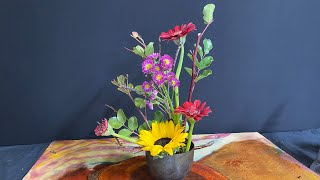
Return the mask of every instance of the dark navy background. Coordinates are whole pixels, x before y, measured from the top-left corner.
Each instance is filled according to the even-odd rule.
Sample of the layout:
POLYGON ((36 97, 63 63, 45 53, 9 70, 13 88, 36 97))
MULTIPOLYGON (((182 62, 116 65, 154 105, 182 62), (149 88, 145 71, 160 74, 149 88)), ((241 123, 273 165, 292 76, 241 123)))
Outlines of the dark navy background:
MULTIPOLYGON (((273 0, 257 1, 253 0, 229 1, 190 0, 178 1, 167 0, 157 1, 138 0, 134 1, 91 1, 77 0, 59 1, 35 0, 29 1, 1 0, 0 8, 0 145, 40 143, 58 139, 94 138, 93 130, 99 119, 111 116, 111 112, 103 106, 107 103, 117 108, 123 107, 130 116, 135 110, 128 98, 117 91, 110 81, 118 74, 128 73, 135 85, 143 81, 138 57, 124 50, 123 47, 132 47, 136 43, 128 36, 132 30, 138 31, 146 41, 155 41, 160 33, 178 24, 193 22, 202 30, 202 9, 205 4, 212 2, 216 3, 215 22, 205 36, 214 40, 214 50, 212 54, 215 58, 213 69, 214 75, 198 83, 194 97, 207 101, 215 112, 196 125, 196 133, 240 132, 245 131, 273 132, 299 130, 320 127, 320 20, 320 1, 314 0, 303 1, 299 0, 273 0)), ((184 72, 182 93, 186 93, 189 85, 189 76, 184 72)), ((172 43, 166 44, 164 51, 173 55, 174 51, 172 43)), ((188 40, 195 40, 196 32, 188 36, 188 40)), ((191 48, 192 43, 188 41, 186 52, 191 48)), ((186 99, 186 94, 181 99, 186 99)))

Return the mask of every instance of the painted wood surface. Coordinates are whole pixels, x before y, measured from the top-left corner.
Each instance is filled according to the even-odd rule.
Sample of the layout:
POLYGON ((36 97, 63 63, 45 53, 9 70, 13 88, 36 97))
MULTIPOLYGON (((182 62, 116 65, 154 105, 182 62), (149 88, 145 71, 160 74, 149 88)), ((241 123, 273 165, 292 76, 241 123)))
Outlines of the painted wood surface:
MULTIPOLYGON (((193 140, 196 146, 194 161, 196 161, 213 169, 229 179, 285 179, 296 179, 319 180, 319 176, 277 147, 268 140, 258 133, 254 132, 252 133, 212 134, 200 135, 195 135, 193 140)), ((25 180, 34 179, 40 180, 43 179, 49 179, 53 180, 58 179, 78 179, 76 180, 87 179, 88 174, 101 169, 113 163, 134 157, 144 155, 137 145, 121 141, 121 147, 114 138, 106 138, 108 139, 88 140, 76 140, 56 141, 52 142, 43 154, 23 179, 25 180)))

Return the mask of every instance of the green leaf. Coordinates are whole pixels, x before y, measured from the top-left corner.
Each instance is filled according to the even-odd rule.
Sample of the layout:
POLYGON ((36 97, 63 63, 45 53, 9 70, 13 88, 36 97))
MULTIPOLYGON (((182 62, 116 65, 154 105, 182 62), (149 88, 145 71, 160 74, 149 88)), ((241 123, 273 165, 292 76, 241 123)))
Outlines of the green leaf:
POLYGON ((121 75, 117 77, 117 80, 119 84, 123 85, 125 82, 125 76, 121 75))
POLYGON ((122 109, 119 109, 117 112, 117 120, 122 123, 125 123, 126 119, 127 119, 122 109))
POLYGON ((129 83, 128 86, 130 88, 134 88, 134 85, 131 83, 129 83))
POLYGON ((200 65, 200 69, 203 69, 211 65, 213 61, 213 57, 212 56, 209 56, 205 57, 205 58, 201 60, 200 65))
POLYGON ((122 127, 124 124, 125 123, 120 121, 116 118, 118 117, 111 117, 108 122, 109 122, 109 123, 114 129, 118 129, 122 127))
POLYGON ((145 99, 139 98, 135 98, 134 101, 135 105, 139 108, 144 108, 146 106, 146 102, 145 99))
POLYGON ((142 85, 139 85, 135 87, 136 93, 140 95, 144 94, 143 93, 142 85))
POLYGON ((150 42, 147 46, 145 50, 145 55, 147 56, 153 53, 154 51, 154 45, 153 47, 154 43, 152 42, 150 42))
POLYGON ((187 67, 184 67, 184 68, 188 73, 191 77, 192 75, 192 69, 187 67))
MULTIPOLYGON (((141 130, 149 130, 147 125, 145 121, 144 123, 139 126, 138 130, 139 134, 141 130)), ((148 122, 151 128, 152 121, 148 121, 148 122)))
POLYGON ((136 117, 134 116, 133 116, 129 118, 128 121, 128 125, 129 129, 131 129, 133 131, 137 129, 138 127, 138 121, 136 117))
POLYGON ((145 56, 144 51, 144 47, 143 49, 140 45, 136 45, 138 46, 134 47, 132 51, 137 55, 138 55, 144 58, 145 56))
POLYGON ((159 121, 165 120, 164 119, 164 115, 160 110, 156 110, 158 111, 155 111, 154 116, 154 120, 159 121))
MULTIPOLYGON (((200 55, 200 59, 202 59, 203 55, 203 50, 201 46, 199 44, 198 47, 198 54, 200 55)), ((197 44, 193 45, 196 46, 196 45, 197 44)))
POLYGON ((108 127, 107 131, 101 136, 109 136, 114 134, 114 132, 113 128, 108 121, 108 127))
POLYGON ((209 39, 204 39, 203 42, 204 47, 204 51, 205 55, 208 54, 213 47, 212 41, 209 39))
POLYGON ((212 74, 212 71, 210 70, 205 70, 202 72, 203 73, 199 75, 195 80, 195 82, 196 82, 212 74))
MULTIPOLYGON (((199 69, 200 68, 200 64, 197 58, 196 59, 196 65, 199 69)), ((193 58, 191 54, 189 53, 186 55, 191 59, 189 60, 193 61, 193 58)))
POLYGON ((123 136, 130 137, 130 136, 132 133, 133 132, 127 129, 121 129, 118 133, 118 134, 123 136))
POLYGON ((213 20, 213 14, 215 9, 215 5, 213 4, 207 4, 203 9, 203 15, 204 23, 207 24, 213 20))

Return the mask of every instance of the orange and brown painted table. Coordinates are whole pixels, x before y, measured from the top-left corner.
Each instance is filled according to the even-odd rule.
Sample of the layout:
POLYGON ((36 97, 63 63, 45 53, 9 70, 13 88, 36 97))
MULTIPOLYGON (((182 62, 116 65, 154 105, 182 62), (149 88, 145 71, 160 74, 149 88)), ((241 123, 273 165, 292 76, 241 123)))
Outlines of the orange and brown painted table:
MULTIPOLYGON (((287 154, 258 133, 255 132, 251 133, 212 134, 202 135, 195 135, 193 140, 198 149, 195 152, 194 161, 198 162, 193 166, 195 174, 205 168, 210 168, 218 174, 215 175, 221 175, 227 179, 234 179, 238 180, 245 179, 253 180, 257 179, 262 180, 262 179, 271 180, 275 179, 284 180, 296 179, 319 180, 319 176, 287 154)), ((108 139, 90 140, 77 140, 55 141, 54 140, 24 178, 25 180, 34 179, 40 180, 43 179, 78 179, 76 180, 86 179, 89 174, 100 169, 108 166, 111 168, 115 166, 110 164, 145 154, 136 145, 122 141, 121 147, 113 137, 108 139)), ((138 157, 134 160, 138 159, 142 161, 143 157, 138 157)))

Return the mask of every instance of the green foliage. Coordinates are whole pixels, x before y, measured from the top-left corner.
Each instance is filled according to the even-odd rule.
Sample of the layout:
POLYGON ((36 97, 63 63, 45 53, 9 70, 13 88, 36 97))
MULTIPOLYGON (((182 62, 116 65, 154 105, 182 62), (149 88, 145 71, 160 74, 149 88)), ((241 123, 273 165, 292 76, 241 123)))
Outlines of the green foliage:
POLYGON ((128 121, 128 125, 129 129, 133 131, 137 129, 138 127, 138 121, 136 117, 134 116, 133 116, 129 118, 128 121))
POLYGON ((210 66, 211 65, 213 61, 213 57, 212 56, 208 56, 206 57, 200 61, 200 65, 199 69, 203 69, 210 66))
POLYGON ((143 92, 142 85, 139 85, 134 88, 136 91, 135 92, 139 95, 143 95, 144 93, 143 92))
POLYGON ((124 124, 127 118, 126 117, 122 109, 119 109, 117 112, 117 120, 122 123, 124 124))
POLYGON ((212 74, 212 71, 210 70, 204 70, 195 80, 195 82, 197 82, 202 79, 212 74))
POLYGON ((117 77, 117 82, 120 84, 125 84, 125 76, 121 75, 117 77))
POLYGON ((109 122, 109 123, 114 129, 118 129, 122 127, 123 126, 125 122, 121 121, 118 120, 117 117, 111 117, 108 122, 109 122))
POLYGON ((184 67, 184 68, 188 73, 191 77, 192 75, 192 69, 187 67, 184 67))
POLYGON ((146 57, 144 53, 144 48, 139 45, 138 45, 136 46, 131 50, 135 53, 135 54, 141 56, 143 58, 145 58, 146 57))
POLYGON ((102 135, 105 136, 109 136, 114 134, 114 132, 113 127, 109 124, 111 123, 108 123, 108 127, 107 131, 102 135))
MULTIPOLYGON (((202 59, 204 54, 203 55, 203 50, 201 46, 199 44, 198 46, 198 54, 199 54, 201 59, 202 59)), ((196 44, 195 45, 196 47, 196 44)))
MULTIPOLYGON (((148 130, 148 127, 145 121, 144 123, 139 126, 138 130, 139 134, 141 130, 148 130)), ((151 127, 152 122, 153 121, 148 121, 148 122, 151 127)))
POLYGON ((135 105, 139 108, 143 108, 146 107, 146 100, 141 98, 135 98, 134 101, 135 105))
POLYGON ((205 55, 208 54, 213 47, 212 41, 210 39, 206 39, 206 38, 203 40, 204 50, 205 55))
MULTIPOLYGON (((187 55, 190 59, 192 62, 193 60, 192 54, 188 53, 187 55)), ((196 65, 199 69, 200 65, 200 64, 197 58, 196 59, 196 65)))
POLYGON ((147 56, 153 53, 154 53, 154 43, 152 42, 150 42, 145 49, 145 55, 147 56))
POLYGON ((133 132, 127 129, 121 129, 118 133, 118 134, 126 137, 130 137, 130 136, 132 133, 133 132))
POLYGON ((203 9, 203 19, 205 24, 207 24, 213 21, 213 14, 215 9, 215 5, 213 4, 207 4, 203 9))
POLYGON ((154 120, 157 121, 163 121, 164 119, 164 114, 159 110, 158 110, 154 112, 154 120))

